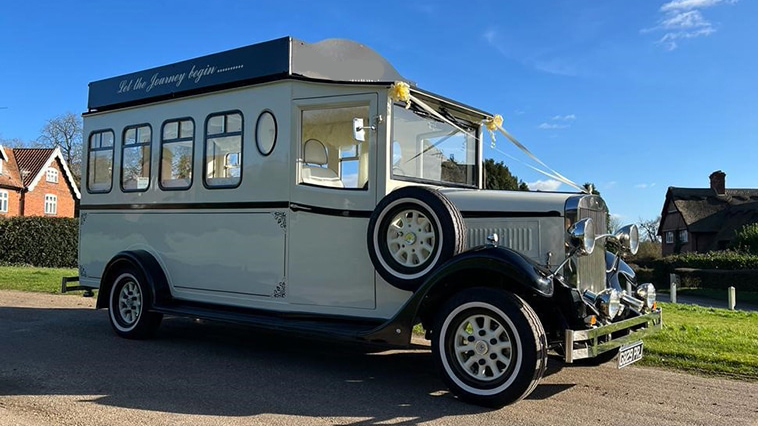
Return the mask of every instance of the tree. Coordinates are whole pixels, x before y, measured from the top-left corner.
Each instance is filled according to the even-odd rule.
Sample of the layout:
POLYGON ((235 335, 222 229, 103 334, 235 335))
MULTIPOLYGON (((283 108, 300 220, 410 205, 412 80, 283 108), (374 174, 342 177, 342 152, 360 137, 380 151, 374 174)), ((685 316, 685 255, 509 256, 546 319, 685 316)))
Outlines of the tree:
POLYGON ((655 218, 656 219, 644 220, 641 217, 638 224, 640 232, 640 236, 642 240, 656 242, 660 242, 660 236, 657 234, 660 223, 661 217, 660 215, 655 218))
POLYGON ((81 180, 80 173, 82 153, 82 120, 78 115, 72 112, 67 112, 63 114, 49 119, 42 128, 40 137, 38 139, 44 146, 51 147, 59 147, 64 158, 67 163, 77 185, 79 185, 81 180))
POLYGON ((515 190, 528 191, 529 189, 526 183, 520 180, 514 175, 510 171, 506 165, 501 161, 497 163, 492 158, 484 160, 485 178, 485 189, 510 190, 515 190))
POLYGON ((735 237, 730 244, 730 248, 741 252, 753 254, 758 254, 758 223, 750 223, 742 226, 735 231, 735 237))

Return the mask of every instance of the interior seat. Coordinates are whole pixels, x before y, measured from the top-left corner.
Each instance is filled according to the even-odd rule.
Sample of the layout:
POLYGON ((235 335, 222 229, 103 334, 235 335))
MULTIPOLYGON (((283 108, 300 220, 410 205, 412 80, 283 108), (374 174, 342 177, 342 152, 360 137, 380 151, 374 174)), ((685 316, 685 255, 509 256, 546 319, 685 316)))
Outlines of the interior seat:
POLYGON ((344 188, 344 184, 340 179, 337 173, 328 167, 328 155, 326 147, 322 142, 316 139, 308 139, 304 144, 304 152, 303 159, 304 165, 302 171, 302 178, 304 183, 323 186, 344 188))

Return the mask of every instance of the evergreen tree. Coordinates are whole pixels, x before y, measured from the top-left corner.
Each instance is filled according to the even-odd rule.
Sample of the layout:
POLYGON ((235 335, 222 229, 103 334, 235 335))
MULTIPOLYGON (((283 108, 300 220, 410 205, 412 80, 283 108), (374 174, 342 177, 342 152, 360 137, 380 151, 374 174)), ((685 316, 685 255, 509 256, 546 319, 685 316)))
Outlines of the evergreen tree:
POLYGON ((528 191, 529 189, 526 183, 520 180, 514 175, 510 171, 507 166, 506 167, 502 161, 496 163, 493 159, 484 159, 485 183, 485 189, 510 190, 515 190, 528 191))

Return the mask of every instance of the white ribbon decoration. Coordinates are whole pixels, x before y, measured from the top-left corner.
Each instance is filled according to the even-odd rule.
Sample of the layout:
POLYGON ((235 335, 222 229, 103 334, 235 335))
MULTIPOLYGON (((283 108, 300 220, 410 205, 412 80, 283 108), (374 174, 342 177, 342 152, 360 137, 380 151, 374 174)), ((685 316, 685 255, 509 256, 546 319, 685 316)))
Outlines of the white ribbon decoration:
MULTIPOLYGON (((585 193, 589 193, 588 189, 578 185, 547 165, 507 131, 501 126, 502 117, 497 115, 486 120, 486 124, 493 140, 491 144, 491 148, 512 159, 538 172, 575 188, 581 192, 585 193), (495 127, 515 145, 536 162, 550 171, 548 172, 529 164, 514 157, 502 151, 495 146, 495 139, 493 129, 491 126, 495 127)), ((406 108, 410 107, 410 102, 414 102, 432 116, 474 139, 480 141, 478 137, 473 135, 442 115, 437 111, 418 98, 414 96, 411 92, 410 86, 404 82, 395 82, 390 89, 391 97, 396 101, 401 101, 406 103, 406 108)))

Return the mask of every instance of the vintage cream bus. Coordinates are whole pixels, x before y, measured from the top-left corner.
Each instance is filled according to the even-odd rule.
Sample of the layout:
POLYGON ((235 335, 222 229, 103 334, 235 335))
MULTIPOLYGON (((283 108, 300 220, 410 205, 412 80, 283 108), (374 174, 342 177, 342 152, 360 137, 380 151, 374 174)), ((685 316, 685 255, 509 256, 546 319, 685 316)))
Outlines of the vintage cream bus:
POLYGON ((496 191, 483 189, 482 137, 491 114, 419 88, 368 46, 348 40, 332 39, 311 43, 287 37, 91 83, 84 121, 83 185, 80 220, 79 282, 83 288, 99 288, 97 308, 107 308, 114 331, 125 338, 148 338, 167 314, 249 324, 257 327, 396 346, 409 345, 414 325, 422 323, 443 379, 460 399, 496 407, 528 396, 544 374, 549 350, 568 361, 604 362, 620 352, 619 367, 642 357, 640 337, 661 327, 652 284, 635 282, 634 273, 618 256, 604 250, 610 240, 623 251, 636 251, 637 231, 633 225, 606 235, 606 207, 601 197, 586 194, 496 191))

